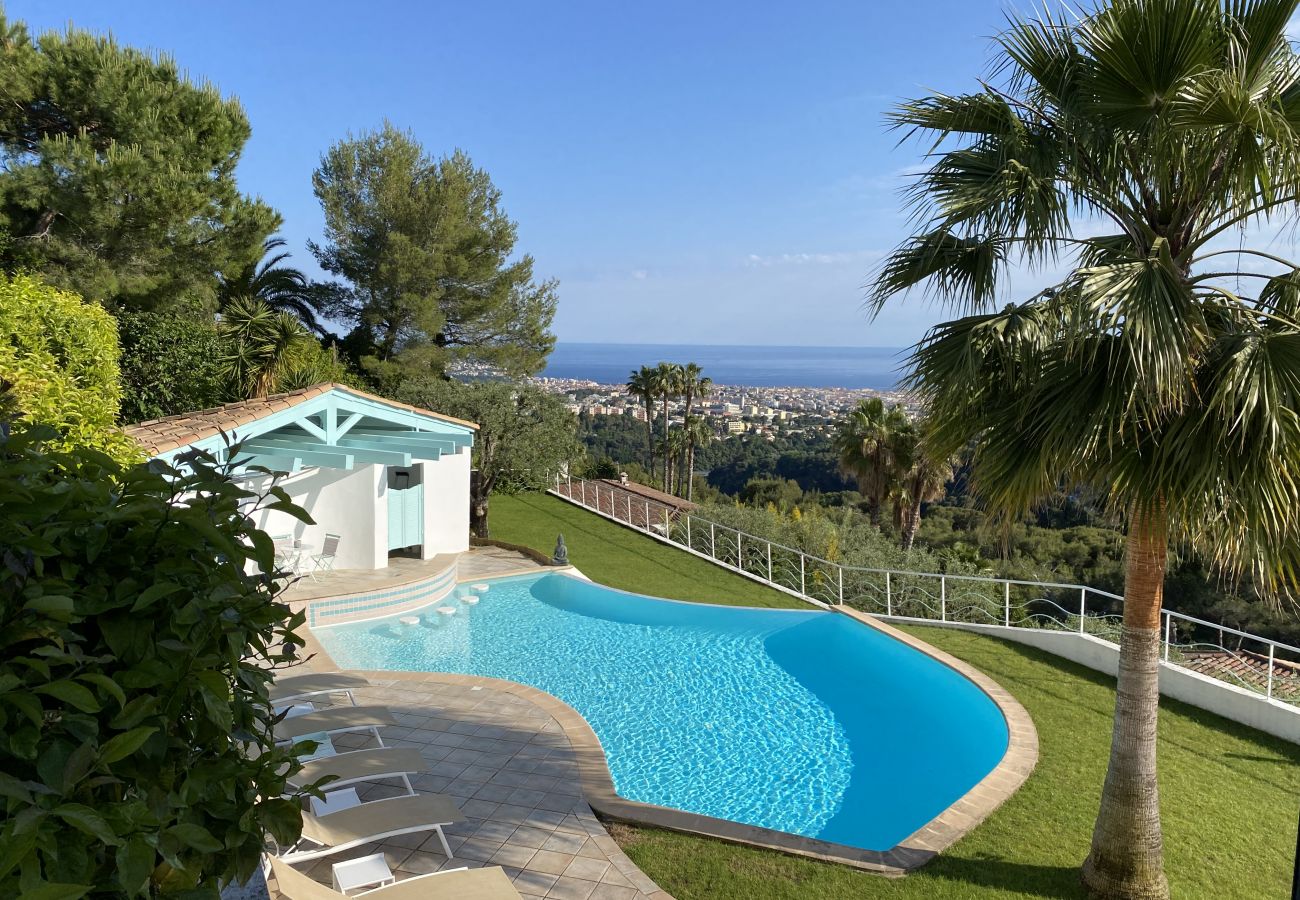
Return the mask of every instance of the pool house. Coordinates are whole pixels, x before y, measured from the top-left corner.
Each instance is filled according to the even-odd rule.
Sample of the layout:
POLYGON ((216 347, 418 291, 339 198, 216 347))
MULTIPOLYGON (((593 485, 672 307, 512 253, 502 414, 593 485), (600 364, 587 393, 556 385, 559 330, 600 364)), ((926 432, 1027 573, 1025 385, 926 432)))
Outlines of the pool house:
POLYGON ((290 392, 140 423, 128 430, 151 457, 173 463, 185 453, 201 449, 236 465, 235 474, 260 487, 271 479, 250 467, 262 467, 281 474, 280 486, 316 520, 310 525, 279 511, 259 511, 257 525, 275 537, 285 566, 307 576, 322 570, 384 570, 396 559, 430 560, 468 550, 470 455, 477 426, 473 423, 385 399, 339 384, 326 383, 290 392))

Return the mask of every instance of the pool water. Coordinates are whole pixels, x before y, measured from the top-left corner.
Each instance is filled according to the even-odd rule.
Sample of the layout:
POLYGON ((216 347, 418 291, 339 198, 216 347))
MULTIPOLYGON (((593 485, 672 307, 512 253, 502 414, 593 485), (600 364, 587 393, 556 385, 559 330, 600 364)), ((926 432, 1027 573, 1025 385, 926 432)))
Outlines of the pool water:
POLYGON ((669 601, 621 592, 563 574, 545 574, 494 580, 476 605, 450 599, 435 605, 456 607, 454 616, 423 609, 418 624, 400 623, 397 617, 319 628, 316 635, 340 667, 371 670, 437 671, 495 677, 534 686, 563 700, 584 716, 603 744, 617 793, 626 798, 871 850, 890 850, 959 798, 997 765, 1009 744, 1006 722, 993 702, 970 681, 941 663, 870 627, 833 612, 742 608, 669 601))

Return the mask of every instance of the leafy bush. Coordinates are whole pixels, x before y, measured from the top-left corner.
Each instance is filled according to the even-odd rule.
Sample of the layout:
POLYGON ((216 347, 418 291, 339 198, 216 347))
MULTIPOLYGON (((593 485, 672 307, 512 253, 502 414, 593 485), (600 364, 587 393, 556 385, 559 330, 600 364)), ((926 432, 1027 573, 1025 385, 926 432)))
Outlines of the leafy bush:
POLYGON ((215 325, 176 313, 140 313, 122 312, 118 318, 121 341, 122 422, 132 423, 209 408, 232 399, 226 393, 221 367, 222 344, 215 325))
POLYGON ((118 334, 114 318, 98 306, 84 302, 76 294, 56 289, 24 274, 10 278, 0 275, 0 411, 6 416, 55 427, 61 437, 55 445, 64 448, 81 446, 99 449, 123 461, 140 458, 140 450, 116 426, 120 403, 118 334))
POLYGON ((162 896, 217 897, 217 882, 248 877, 257 865, 267 831, 284 845, 295 840, 302 821, 296 802, 284 798, 287 776, 298 768, 292 751, 271 748, 250 759, 239 742, 270 748, 274 718, 266 691, 273 667, 290 661, 303 618, 277 599, 278 588, 267 572, 274 571, 272 540, 250 524, 250 509, 266 506, 306 518, 278 488, 260 497, 232 483, 204 456, 182 473, 156 463, 127 468, 94 450, 51 451, 39 441, 52 435, 47 429, 32 429, 0 443, 0 801, 0 896, 53 898, 162 896))

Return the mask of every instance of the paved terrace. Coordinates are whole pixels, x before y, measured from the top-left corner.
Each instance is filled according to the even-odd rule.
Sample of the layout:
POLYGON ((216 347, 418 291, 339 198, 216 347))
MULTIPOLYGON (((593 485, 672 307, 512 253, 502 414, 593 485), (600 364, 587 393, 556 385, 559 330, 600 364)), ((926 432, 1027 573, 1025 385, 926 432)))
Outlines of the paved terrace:
MULTIPOLYGON (((527 697, 531 688, 442 673, 367 672, 372 687, 357 693, 357 703, 388 705, 400 726, 382 729, 385 745, 415 747, 428 763, 429 773, 411 778, 415 790, 450 795, 466 815, 466 821, 445 828, 453 859, 444 858, 435 833, 408 835, 357 848, 299 867, 326 885, 331 881, 331 863, 382 851, 397 878, 462 867, 502 866, 526 900, 672 900, 618 848, 580 793, 577 754, 559 721, 527 697)), ((285 593, 290 603, 373 590, 420 580, 451 565, 452 556, 441 556, 429 561, 393 557, 387 570, 339 570, 316 581, 303 577, 285 593)), ((545 569, 523 553, 487 545, 458 556, 458 583, 545 569)), ((331 671, 335 666, 307 631, 310 662, 299 671, 331 671)), ((358 791, 365 801, 404 793, 398 782, 364 786, 358 791)), ((367 747, 368 736, 344 735, 333 739, 339 750, 367 747)), ((228 898, 260 896, 255 886, 245 894, 227 891, 228 898)), ((273 879, 269 886, 272 898, 279 896, 273 879)))
POLYGON ((316 579, 302 574, 282 595, 291 605, 314 599, 330 598, 385 589, 423 580, 449 568, 454 562, 457 566, 457 581, 463 582, 538 571, 545 568, 523 553, 494 546, 474 547, 463 553, 438 555, 427 561, 408 557, 391 557, 385 569, 342 569, 321 573, 316 579))
MULTIPOLYGON (((382 729, 386 745, 416 747, 429 763, 430 772, 411 779, 416 790, 440 793, 453 797, 468 819, 445 829, 454 858, 445 859, 433 832, 399 837, 322 859, 301 869, 325 884, 330 881, 330 863, 382 851, 398 879, 450 868, 501 865, 526 900, 672 900, 618 848, 581 796, 575 752, 559 723, 538 705, 508 689, 482 685, 482 680, 446 674, 365 672, 373 687, 357 693, 357 703, 381 703, 391 708, 400 726, 382 729)), ((403 794, 401 786, 366 786, 360 791, 363 801, 403 794)), ((335 739, 341 750, 365 746, 366 737, 344 736, 335 739)), ((271 897, 280 896, 271 881, 271 897)))

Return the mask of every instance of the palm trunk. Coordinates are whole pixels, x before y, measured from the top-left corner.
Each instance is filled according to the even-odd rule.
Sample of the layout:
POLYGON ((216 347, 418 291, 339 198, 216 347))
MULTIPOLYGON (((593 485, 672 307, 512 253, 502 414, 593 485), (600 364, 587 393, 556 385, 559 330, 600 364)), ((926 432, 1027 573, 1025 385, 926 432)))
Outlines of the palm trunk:
POLYGON ((695 446, 693 440, 689 440, 687 452, 686 493, 686 498, 689 503, 693 497, 693 481, 694 459, 695 446))
POLYGON ((1124 611, 1111 753, 1090 852, 1082 867, 1083 883, 1093 896, 1118 900, 1165 900, 1170 896, 1164 870, 1157 776, 1157 727, 1161 605, 1167 558, 1167 524, 1163 505, 1133 515, 1127 542, 1124 611))
POLYGON ((919 502, 914 502, 907 512, 902 530, 901 547, 905 552, 911 550, 918 532, 921 518, 920 506, 919 502))
POLYGON ((648 394, 645 405, 646 409, 647 464, 647 473, 652 476, 654 472, 653 408, 653 403, 648 394))
POLYGON ((669 396, 666 391, 662 398, 662 407, 663 453, 664 457, 663 464, 663 488, 665 492, 671 492, 670 479, 670 469, 672 452, 669 445, 669 411, 668 404, 669 396))

